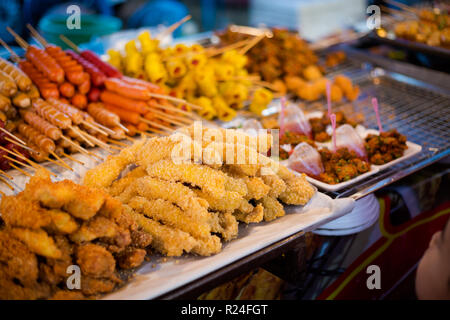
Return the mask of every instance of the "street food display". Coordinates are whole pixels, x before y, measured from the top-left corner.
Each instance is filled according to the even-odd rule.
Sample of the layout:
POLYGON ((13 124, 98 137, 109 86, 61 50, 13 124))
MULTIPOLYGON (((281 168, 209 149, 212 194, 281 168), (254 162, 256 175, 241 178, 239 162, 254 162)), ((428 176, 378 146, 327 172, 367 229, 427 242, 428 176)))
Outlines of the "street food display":
MULTIPOLYGON (((335 102, 341 102, 344 98, 350 101, 356 100, 359 94, 359 87, 352 84, 351 80, 343 75, 338 75, 328 81, 325 77, 327 69, 335 66, 346 59, 345 53, 341 52, 330 53, 322 63, 306 41, 302 39, 297 34, 284 29, 272 28, 273 37, 264 37, 247 52, 248 61, 246 67, 249 73, 258 75, 263 80, 271 84, 269 88, 283 94, 288 92, 306 101, 315 101, 326 95, 326 82, 331 81, 331 99, 335 102)), ((233 31, 229 28, 222 32, 217 33, 221 40, 221 45, 228 45, 251 38, 249 35, 233 31)))
POLYGON ((93 298, 112 291, 125 283, 125 279, 121 278, 119 271, 139 267, 147 253, 146 249, 152 241, 152 237, 147 233, 142 232, 120 202, 100 190, 78 185, 68 180, 53 183, 46 171, 39 171, 29 182, 23 191, 13 196, 3 196, 0 203, 1 217, 4 223, 0 230, 0 299, 74 299, 93 298), (80 271, 78 288, 67 288, 66 284, 75 270, 69 269, 76 265, 80 271))
POLYGON ((202 141, 194 140, 195 127, 186 127, 182 132, 168 137, 157 137, 140 141, 87 172, 83 180, 84 185, 103 189, 122 202, 140 227, 153 237, 152 247, 162 254, 169 256, 178 256, 189 252, 204 256, 220 253, 222 246, 221 240, 230 241, 238 236, 238 221, 248 224, 274 220, 285 215, 283 204, 298 205, 305 205, 315 192, 313 188, 305 179, 305 175, 297 176, 283 166, 279 166, 278 171, 271 171, 273 160, 259 153, 267 150, 271 142, 271 136, 265 134, 255 138, 236 131, 206 128, 201 131, 202 141), (203 155, 202 164, 191 162, 191 154, 179 165, 171 157, 181 142, 187 149, 201 151, 203 155), (235 149, 235 158, 240 154, 245 154, 247 159, 257 159, 257 163, 253 164, 247 160, 243 163, 225 161, 226 147, 235 149), (233 133, 235 138, 225 143, 214 141, 207 137, 226 136, 233 133), (258 149, 252 147, 254 139, 265 141, 266 148, 258 149), (118 179, 119 174, 131 163, 136 167, 118 179), (220 159, 211 165, 205 165, 212 159, 220 159), (243 138, 243 144, 239 144, 239 137, 243 138))
POLYGON ((395 35, 398 37, 432 46, 450 48, 450 17, 447 12, 442 11, 438 12, 432 9, 424 9, 418 10, 413 19, 409 18, 404 21, 395 22, 394 29, 395 35))
POLYGON ((404 152, 407 148, 406 142, 407 140, 405 136, 397 132, 398 131, 394 129, 389 131, 379 133, 379 135, 373 134, 369 134, 365 139, 365 147, 370 163, 377 165, 382 165, 394 160, 403 156, 404 152))
POLYGON ((272 93, 263 87, 255 87, 245 68, 248 56, 233 49, 220 53, 206 49, 198 44, 188 46, 180 44, 162 49, 157 39, 151 37, 149 31, 144 31, 135 39, 131 40, 125 44, 124 53, 112 49, 108 49, 109 62, 130 77, 147 80, 160 86, 173 97, 185 99, 192 104, 200 106, 197 111, 199 115, 208 120, 217 119, 224 121, 228 121, 234 118, 237 110, 244 108, 247 101, 252 100, 252 108, 264 109, 272 99, 272 93))

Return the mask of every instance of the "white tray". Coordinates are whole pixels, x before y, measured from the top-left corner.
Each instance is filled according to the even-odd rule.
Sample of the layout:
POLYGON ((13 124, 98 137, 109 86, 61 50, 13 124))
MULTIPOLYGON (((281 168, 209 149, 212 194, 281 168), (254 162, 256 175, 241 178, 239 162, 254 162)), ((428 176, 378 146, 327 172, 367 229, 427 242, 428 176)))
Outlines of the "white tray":
MULTIPOLYGON (((225 243, 223 249, 220 253, 210 257, 201 257, 188 254, 178 258, 166 258, 156 255, 151 256, 151 261, 145 262, 139 269, 136 275, 129 283, 119 290, 104 297, 106 299, 151 299, 160 296, 221 268, 289 236, 301 231, 312 231, 321 226, 352 211, 355 201, 349 198, 333 199, 323 193, 317 192, 306 206, 292 206, 286 207, 287 215, 271 222, 249 225, 241 224, 239 231, 239 237, 231 242, 225 243)), ((73 157, 86 163, 86 167, 66 159, 65 160, 77 173, 59 168, 49 162, 44 165, 59 175, 56 180, 70 179, 78 183, 89 168, 94 167, 97 163, 91 159, 81 154, 77 154, 73 157)), ((13 184, 17 192, 23 189, 29 178, 14 169, 7 172, 14 177, 13 184)), ((3 184, 0 184, 0 189, 7 195, 14 193, 3 184)), ((104 157, 108 156, 106 152, 95 148, 93 152, 104 157)))

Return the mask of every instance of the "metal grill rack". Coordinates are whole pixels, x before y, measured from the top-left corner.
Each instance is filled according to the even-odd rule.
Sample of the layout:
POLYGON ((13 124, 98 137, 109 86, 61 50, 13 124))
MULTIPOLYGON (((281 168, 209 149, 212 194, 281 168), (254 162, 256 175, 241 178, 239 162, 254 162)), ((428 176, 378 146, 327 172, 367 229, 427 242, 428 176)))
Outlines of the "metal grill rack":
MULTIPOLYGON (((377 129, 376 117, 370 102, 370 97, 374 96, 378 98, 380 105, 380 116, 384 129, 388 130, 395 128, 409 140, 422 146, 422 151, 418 154, 393 166, 337 192, 328 192, 331 197, 345 197, 349 196, 358 199, 418 170, 438 160, 450 155, 450 92, 406 76, 379 68, 350 55, 347 62, 333 69, 329 76, 330 77, 340 73, 349 77, 361 88, 362 96, 356 101, 349 104, 333 105, 334 110, 351 110, 364 115, 364 127, 377 129)), ((315 111, 320 106, 321 110, 325 111, 325 101, 306 105, 306 111, 315 111)))

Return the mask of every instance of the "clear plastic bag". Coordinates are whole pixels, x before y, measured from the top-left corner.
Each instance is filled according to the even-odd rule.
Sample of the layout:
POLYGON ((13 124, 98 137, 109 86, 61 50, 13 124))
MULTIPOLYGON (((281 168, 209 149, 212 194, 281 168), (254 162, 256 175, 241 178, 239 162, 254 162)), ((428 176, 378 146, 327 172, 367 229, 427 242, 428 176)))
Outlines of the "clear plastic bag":
POLYGON ((325 171, 321 159, 321 157, 318 151, 307 143, 306 142, 302 142, 295 147, 293 151, 288 160, 288 167, 298 172, 306 174, 310 176, 317 176, 325 171))
POLYGON ((257 136, 259 131, 259 130, 263 129, 263 127, 261 123, 258 120, 254 119, 247 119, 249 120, 245 120, 242 124, 242 130, 246 133, 253 136, 257 136))
POLYGON ((309 121, 306 117, 301 108, 295 105, 290 104, 286 106, 284 112, 284 116, 283 118, 281 111, 279 117, 280 129, 280 133, 282 134, 288 131, 294 133, 302 134, 312 138, 312 132, 311 127, 309 121), (280 127, 283 126, 283 129, 280 127))
POLYGON ((347 124, 344 124, 336 129, 336 144, 337 148, 345 147, 351 150, 355 151, 358 156, 363 159, 367 159, 367 154, 365 148, 363 139, 361 138, 353 127, 347 124))

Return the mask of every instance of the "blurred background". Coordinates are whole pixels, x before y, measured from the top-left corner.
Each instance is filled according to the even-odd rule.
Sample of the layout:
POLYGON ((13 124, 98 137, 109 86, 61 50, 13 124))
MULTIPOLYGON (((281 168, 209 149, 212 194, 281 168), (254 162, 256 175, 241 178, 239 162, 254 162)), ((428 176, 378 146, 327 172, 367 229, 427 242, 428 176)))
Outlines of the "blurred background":
MULTIPOLYGON (((13 40, 10 34, 6 31, 5 27, 9 26, 27 39, 28 35, 24 30, 26 23, 38 26, 43 35, 51 41, 59 42, 57 35, 61 33, 70 36, 73 41, 77 43, 88 42, 95 38, 126 29, 153 28, 164 25, 169 25, 189 14, 193 17, 172 35, 177 37, 224 28, 230 23, 255 26, 282 26, 294 30, 299 30, 301 35, 306 39, 313 40, 324 36, 332 32, 350 27, 362 29, 365 25, 365 12, 368 5, 383 1, 351 0, 187 0, 89 0, 81 1, 47 0, 8 0, 0 2, 0 37, 12 44, 13 40), (76 4, 81 10, 81 30, 74 29, 70 30, 66 27, 67 11, 68 6, 76 4)), ((404 3, 413 4, 419 1, 412 0, 400 0, 404 3)))

